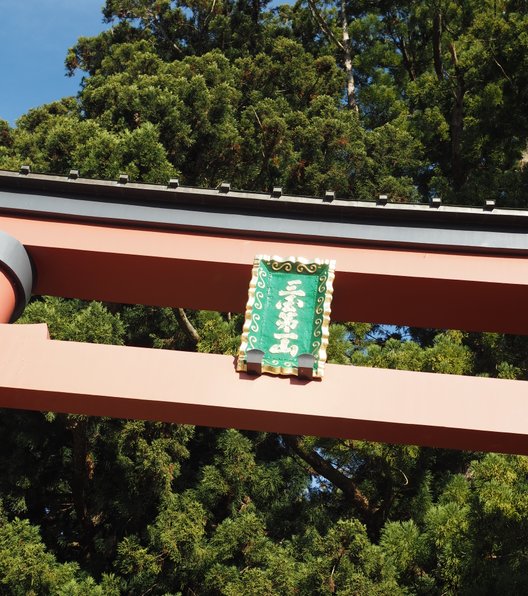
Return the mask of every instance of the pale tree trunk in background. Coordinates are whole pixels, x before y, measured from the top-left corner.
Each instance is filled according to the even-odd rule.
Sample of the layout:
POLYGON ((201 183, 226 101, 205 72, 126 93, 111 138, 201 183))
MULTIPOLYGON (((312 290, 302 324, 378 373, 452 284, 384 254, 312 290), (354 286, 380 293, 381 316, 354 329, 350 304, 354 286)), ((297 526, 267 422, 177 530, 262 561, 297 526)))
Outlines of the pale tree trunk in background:
POLYGON ((344 57, 344 62, 347 82, 346 85, 347 102, 348 108, 358 112, 358 106, 356 100, 356 90, 353 69, 352 54, 352 50, 348 28, 348 24, 346 16, 346 5, 345 0, 341 0, 342 37, 342 42, 344 57))
POLYGON ((308 0, 308 4, 313 16, 320 26, 322 31, 329 41, 332 43, 343 53, 346 76, 346 88, 347 104, 348 108, 358 112, 358 106, 356 100, 356 96, 355 81, 353 71, 353 56, 352 47, 348 30, 348 25, 345 8, 346 8, 345 0, 341 0, 340 8, 342 23, 342 40, 338 39, 316 5, 315 0, 308 0))

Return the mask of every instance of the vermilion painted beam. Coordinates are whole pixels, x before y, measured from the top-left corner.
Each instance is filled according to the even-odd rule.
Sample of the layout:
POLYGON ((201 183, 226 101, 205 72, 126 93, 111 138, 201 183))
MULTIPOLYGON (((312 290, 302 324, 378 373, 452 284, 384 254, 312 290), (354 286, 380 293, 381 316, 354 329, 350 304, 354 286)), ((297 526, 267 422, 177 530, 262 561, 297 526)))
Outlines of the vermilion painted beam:
POLYGON ((47 326, 0 326, 0 406, 5 407, 145 419, 213 426, 391 442, 528 454, 528 384, 524 382, 329 365, 323 382, 305 382, 296 378, 254 377, 235 372, 233 357, 47 340, 47 326))
POLYGON ((439 253, 423 251, 370 248, 355 246, 281 242, 275 240, 138 229, 8 217, 0 217, 0 228, 23 243, 32 258, 37 274, 35 293, 119 302, 243 312, 253 259, 257 253, 337 259, 332 319, 390 323, 429 327, 528 334, 528 319, 519 311, 528 301, 528 259, 522 257, 439 253))

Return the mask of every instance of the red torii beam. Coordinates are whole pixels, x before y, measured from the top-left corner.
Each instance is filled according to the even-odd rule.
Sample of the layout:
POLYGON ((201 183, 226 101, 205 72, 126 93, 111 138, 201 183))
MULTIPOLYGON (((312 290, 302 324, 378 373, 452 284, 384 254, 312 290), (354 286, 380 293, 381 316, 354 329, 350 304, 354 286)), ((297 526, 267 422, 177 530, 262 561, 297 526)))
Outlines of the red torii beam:
MULTIPOLYGON (((159 221, 166 209, 184 220, 196 198, 169 205, 128 200, 135 190, 157 195, 160 188, 84 182, 0 173, 0 230, 23 243, 36 273, 33 292, 119 302, 243 311, 253 256, 261 253, 337 259, 333 320, 360 320, 437 327, 528 333, 526 317, 519 316, 519 308, 528 298, 528 267, 524 212, 429 211, 427 206, 414 206, 406 212, 387 206, 329 204, 305 199, 302 207, 315 212, 312 219, 321 227, 335 223, 339 232, 323 242, 319 234, 301 230, 307 223, 300 219, 298 235, 282 229, 293 219, 288 207, 298 208, 298 201, 284 198, 281 203, 269 198, 201 190, 197 225, 159 221), (139 207, 149 212, 144 218, 106 217, 105 213, 78 213, 76 209, 90 204, 97 192, 95 209, 139 207), (208 217, 219 216, 218 197, 231 219, 242 218, 247 227, 236 221, 236 227, 217 229, 208 217), (395 216, 406 237, 398 240, 389 220, 395 216), (280 216, 269 222, 260 215, 278 208, 280 216), (257 216, 247 214, 252 203, 259 202, 257 216), (276 225, 276 230, 250 229, 257 226, 276 225), (386 230, 394 235, 384 241, 380 236, 386 230)), ((296 379, 256 378, 236 372, 230 357, 51 341, 27 326, 0 327, 0 406, 164 420, 178 422, 460 448, 528 453, 527 427, 528 385, 522 382, 334 366, 329 366, 324 381, 307 383, 296 379)), ((0 284, 0 320, 6 322, 24 296, 12 265, 4 263, 0 284)), ((174 188, 163 191, 181 200, 174 188)))
POLYGON ((487 450, 528 454, 527 422, 528 402, 525 382, 335 365, 326 365, 324 378, 321 382, 265 376, 256 377, 234 371, 234 358, 227 356, 47 340, 47 325, 0 326, 0 406, 104 416, 123 417, 255 430, 426 445, 474 450, 487 450))
POLYGON ((528 259, 508 255, 454 254, 423 250, 313 244, 264 238, 255 238, 103 226, 85 223, 0 216, 0 228, 24 244, 37 272, 33 293, 126 303, 238 312, 244 311, 254 254, 334 258, 337 263, 332 314, 333 321, 370 321, 427 327, 493 331, 511 333, 528 333, 528 318, 521 316, 518 308, 528 300, 528 259))

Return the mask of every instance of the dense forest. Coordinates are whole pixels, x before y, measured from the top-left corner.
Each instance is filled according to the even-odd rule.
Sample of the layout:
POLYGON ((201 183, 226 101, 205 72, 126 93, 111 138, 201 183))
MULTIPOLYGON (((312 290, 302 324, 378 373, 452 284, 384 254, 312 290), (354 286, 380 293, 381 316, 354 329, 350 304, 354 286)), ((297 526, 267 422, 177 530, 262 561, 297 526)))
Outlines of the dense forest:
MULTIPOLYGON (((12 127, 0 119, 0 169, 16 170, 25 163, 34 171, 63 174, 76 167, 83 177, 113 179, 126 172, 132 181, 163 183, 176 176, 185 184, 212 187, 229 180, 234 188, 263 191, 280 185, 293 194, 320 195, 330 188, 342 199, 371 200, 382 193, 397 202, 423 202, 435 195, 452 204, 479 205, 492 198, 502 207, 528 208, 528 2, 524 0, 425 0, 421 2, 372 0, 299 0, 296 4, 271 5, 264 0, 106 0, 102 17, 112 26, 96 37, 82 38, 66 54, 66 70, 85 73, 79 94, 29 111, 12 127)), ((528 459, 524 457, 214 429, 159 423, 4 410, 0 419, 0 594, 242 596, 277 595, 528 594, 528 459)), ((333 324, 328 359, 337 364, 522 379, 528 374, 527 338, 487 333, 389 327, 378 322, 333 324)), ((237 351, 243 315, 96 303, 36 296, 20 323, 47 322, 53 338, 231 354, 237 351)))

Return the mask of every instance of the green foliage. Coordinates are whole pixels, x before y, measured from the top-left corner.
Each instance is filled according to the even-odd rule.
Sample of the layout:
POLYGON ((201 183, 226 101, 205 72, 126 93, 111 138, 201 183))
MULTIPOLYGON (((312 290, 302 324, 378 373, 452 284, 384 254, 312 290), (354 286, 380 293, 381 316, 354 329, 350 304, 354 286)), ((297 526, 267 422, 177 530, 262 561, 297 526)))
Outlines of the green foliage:
POLYGON ((240 315, 230 315, 226 318, 219 313, 208 311, 198 311, 195 316, 195 323, 197 331, 200 336, 200 340, 197 345, 198 352, 236 355, 240 342, 240 335, 242 331, 243 317, 240 315))
MULTIPOLYGON (((321 194, 330 188, 346 199, 371 200, 383 192, 393 201, 423 201, 436 194, 462 205, 495 197, 501 206, 526 207, 528 168, 521 157, 528 144, 528 9, 516 0, 316 3, 320 20, 305 1, 271 8, 255 0, 106 0, 102 15, 113 27, 93 38, 81 38, 66 57, 67 69, 86 73, 79 94, 29 111, 12 127, 0 119, 0 167, 15 170, 24 162, 35 170, 63 174, 75 167, 85 176, 114 179, 123 171, 135 181, 162 183, 178 175, 184 184, 213 186, 226 179, 235 187, 267 191, 276 184, 293 193, 321 194), (357 110, 347 108, 345 54, 340 42, 346 16, 357 110)), ((4 507, 0 522, 0 592, 8 594, 292 595, 297 594, 522 594, 528 592, 526 566, 527 458, 309 437, 302 438, 146 422, 3 410, 0 419, 0 496, 4 507)), ((365 323, 332 324, 328 352, 329 362, 449 374, 472 374, 524 380, 528 373, 528 343, 524 337, 394 328, 365 323)), ((66 301, 49 297, 35 299, 27 308, 21 323, 46 322, 54 339, 236 354, 242 323, 242 314, 66 301)), ((350 388, 351 399, 369 399, 368 389, 350 388)))
MULTIPOLYGON (((75 166, 85 175, 114 178, 124 170, 135 180, 164 183, 170 175, 179 175, 186 184, 213 186, 226 179, 239 188, 267 190, 278 184, 293 192, 319 194, 330 188, 344 197, 365 200, 384 192, 394 201, 418 201, 439 193, 448 201, 468 203, 494 197, 504 205, 522 205, 528 180, 521 157, 528 140, 528 120, 524 109, 528 77, 526 26, 528 13, 513 3, 465 2, 464 8, 451 2, 348 4, 346 9, 359 113, 344 108, 343 54, 302 3, 266 11, 266 3, 221 0, 210 5, 196 0, 107 2, 102 11, 113 28, 94 38, 82 38, 66 57, 69 70, 82 69, 88 73, 77 101, 71 98, 28 112, 13 130, 1 128, 0 166, 15 169, 22 160, 39 170, 63 173, 75 166)), ((339 38, 343 15, 339 6, 328 1, 319 4, 320 16, 339 38)))
POLYGON ((457 331, 448 331, 436 335, 432 346, 423 347, 413 341, 402 342, 396 339, 390 338, 382 345, 375 343, 370 344, 364 349, 356 350, 353 355, 352 364, 403 370, 409 370, 450 374, 468 374, 472 371, 473 355, 469 347, 463 344, 463 334, 457 331))
POLYGON ((349 332, 346 326, 341 324, 331 324, 329 332, 329 344, 327 350, 327 356, 328 362, 336 364, 349 364, 350 362, 349 354, 350 350, 349 337, 349 332))
POLYGON ((26 309, 19 321, 21 323, 39 323, 46 320, 52 339, 95 343, 122 345, 125 330, 118 314, 113 315, 99 302, 84 303, 79 300, 64 300, 52 297, 45 297, 44 299, 33 301, 26 309))
POLYGON ((118 582, 114 576, 106 575, 102 578, 100 585, 96 584, 92 578, 84 577, 75 563, 59 563, 53 555, 47 551, 41 539, 37 528, 29 524, 28 520, 21 520, 16 518, 9 523, 5 518, 0 521, 0 583, 3 593, 10 594, 14 596, 30 596, 44 594, 54 594, 65 596, 85 595, 90 596, 115 596, 119 594, 118 582))
MULTIPOLYGON (((3 497, 6 550, 17 535, 30 545, 34 564, 24 565, 11 555, 1 559, 9 585, 40 593, 184 593, 191 590, 197 594, 379 594, 474 593, 474 577, 485 593, 493 593, 505 586, 516 594, 526 589, 523 568, 526 508, 526 458, 494 455, 482 456, 412 447, 305 437, 295 446, 280 436, 231 430, 221 431, 166 424, 33 413, 5 412, 0 420, 2 437, 0 493, 3 497)), ((174 310, 113 305, 110 311, 100 304, 47 298, 33 301, 26 311, 24 322, 47 320, 53 337, 64 340, 112 342, 163 348, 207 349, 232 354, 239 341, 241 316, 189 311, 186 317, 200 337, 197 345, 191 342, 174 310)), ((514 340, 491 334, 476 336, 450 331, 399 341, 404 331, 351 323, 331 326, 329 353, 334 362, 463 374, 487 363, 489 374, 507 374, 505 350, 515 349, 514 340)))

